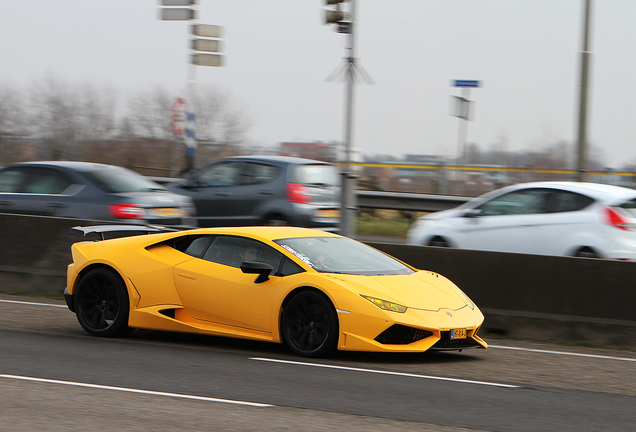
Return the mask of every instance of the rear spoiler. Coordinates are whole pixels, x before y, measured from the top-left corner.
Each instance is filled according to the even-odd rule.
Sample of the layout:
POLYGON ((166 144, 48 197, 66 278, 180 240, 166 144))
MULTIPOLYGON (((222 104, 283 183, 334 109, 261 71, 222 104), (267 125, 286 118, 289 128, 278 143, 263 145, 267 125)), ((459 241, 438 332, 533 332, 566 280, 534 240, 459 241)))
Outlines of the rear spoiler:
POLYGON ((105 233, 111 233, 116 232, 123 233, 128 232, 133 233, 133 232, 150 234, 148 233, 171 232, 177 232, 181 230, 161 226, 143 225, 97 225, 95 226, 89 226, 85 227, 77 226, 70 229, 71 232, 79 235, 86 236, 89 234, 95 233, 99 234, 101 240, 105 240, 105 233))

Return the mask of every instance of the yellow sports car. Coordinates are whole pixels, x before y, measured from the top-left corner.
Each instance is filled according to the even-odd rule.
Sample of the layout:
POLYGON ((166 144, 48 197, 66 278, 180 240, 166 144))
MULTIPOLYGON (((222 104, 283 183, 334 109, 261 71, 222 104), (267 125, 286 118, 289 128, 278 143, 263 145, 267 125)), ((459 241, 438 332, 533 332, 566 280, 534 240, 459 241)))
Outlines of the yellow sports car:
POLYGON ((335 350, 402 352, 422 352, 429 349, 458 350, 475 347, 486 348, 487 344, 476 334, 485 318, 473 302, 449 280, 433 272, 418 270, 360 242, 331 233, 303 228, 283 227, 210 228, 165 233, 154 227, 95 226, 73 228, 84 235, 95 232, 103 237, 107 231, 142 230, 155 233, 98 241, 85 241, 72 245, 73 263, 68 266, 66 296, 68 306, 86 332, 96 336, 121 336, 136 328, 207 334, 285 343, 295 353, 302 356, 323 356, 335 350))

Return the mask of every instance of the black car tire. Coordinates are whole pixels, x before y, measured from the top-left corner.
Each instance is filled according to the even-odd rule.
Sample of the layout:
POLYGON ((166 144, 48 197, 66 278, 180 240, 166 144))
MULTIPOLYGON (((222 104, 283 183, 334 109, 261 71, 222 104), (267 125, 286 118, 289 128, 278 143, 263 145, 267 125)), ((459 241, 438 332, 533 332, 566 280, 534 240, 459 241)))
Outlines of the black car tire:
POLYGON ((335 309, 328 298, 324 294, 311 290, 306 290, 294 295, 285 307, 281 319, 281 329, 283 341, 298 355, 308 357, 317 357, 329 355, 336 350, 339 332, 337 315, 335 309))
POLYGON ((437 236, 429 241, 428 246, 443 247, 451 247, 448 243, 444 238, 437 236))
POLYGON ((279 215, 272 215, 265 219, 264 225, 269 226, 289 226, 290 222, 283 216, 279 215))
POLYGON ((128 327, 129 307, 129 300, 126 288, 120 276, 113 270, 105 268, 98 268, 90 271, 81 278, 75 297, 75 308, 76 316, 81 326, 91 335, 103 337, 110 337, 123 336, 132 330, 128 327))
POLYGON ((592 249, 588 247, 582 247, 584 248, 579 249, 574 256, 576 257, 593 258, 600 258, 600 256, 592 249))

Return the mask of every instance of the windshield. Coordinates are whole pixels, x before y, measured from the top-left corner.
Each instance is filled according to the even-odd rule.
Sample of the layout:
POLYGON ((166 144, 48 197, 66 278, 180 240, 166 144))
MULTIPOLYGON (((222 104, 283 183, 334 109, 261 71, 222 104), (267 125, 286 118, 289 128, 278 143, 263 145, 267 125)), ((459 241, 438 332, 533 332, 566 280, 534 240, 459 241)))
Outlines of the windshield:
POLYGON ((322 272, 362 275, 395 275, 410 274, 414 272, 398 261, 372 248, 354 240, 344 237, 304 237, 300 238, 279 239, 275 242, 316 270, 322 272))
POLYGON ((84 172, 83 174, 95 183, 101 189, 109 193, 121 193, 136 192, 153 191, 157 190, 161 191, 166 190, 162 186, 132 171, 118 167, 110 167, 108 168, 84 172))

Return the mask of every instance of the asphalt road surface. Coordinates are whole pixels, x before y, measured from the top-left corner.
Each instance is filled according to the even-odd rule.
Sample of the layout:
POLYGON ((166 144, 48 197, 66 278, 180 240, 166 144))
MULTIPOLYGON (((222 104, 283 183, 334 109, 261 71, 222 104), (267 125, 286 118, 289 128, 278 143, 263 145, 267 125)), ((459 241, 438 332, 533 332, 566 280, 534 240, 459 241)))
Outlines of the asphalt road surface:
POLYGON ((124 339, 102 339, 89 336, 80 327, 72 313, 58 300, 0 295, 0 430, 137 431, 157 430, 276 431, 628 431, 636 427, 636 352, 495 339, 488 350, 408 355, 358 353, 340 353, 329 359, 306 359, 293 356, 283 347, 276 344, 138 330, 124 339))

